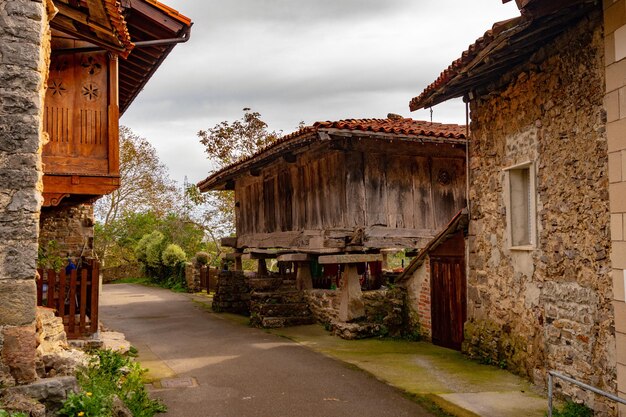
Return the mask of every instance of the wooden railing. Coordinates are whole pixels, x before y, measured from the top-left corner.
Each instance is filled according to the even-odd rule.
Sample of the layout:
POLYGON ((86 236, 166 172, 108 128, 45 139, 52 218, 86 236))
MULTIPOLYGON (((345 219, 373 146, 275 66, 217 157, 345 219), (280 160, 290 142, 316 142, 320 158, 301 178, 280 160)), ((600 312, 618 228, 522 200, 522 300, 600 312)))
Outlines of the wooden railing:
POLYGON ((52 270, 38 269, 39 275, 37 282, 37 305, 54 309, 57 316, 62 318, 68 339, 72 339, 88 337, 97 332, 98 326, 99 280, 99 264, 95 262, 91 265, 86 265, 74 270, 67 274, 64 267, 59 273, 52 270))

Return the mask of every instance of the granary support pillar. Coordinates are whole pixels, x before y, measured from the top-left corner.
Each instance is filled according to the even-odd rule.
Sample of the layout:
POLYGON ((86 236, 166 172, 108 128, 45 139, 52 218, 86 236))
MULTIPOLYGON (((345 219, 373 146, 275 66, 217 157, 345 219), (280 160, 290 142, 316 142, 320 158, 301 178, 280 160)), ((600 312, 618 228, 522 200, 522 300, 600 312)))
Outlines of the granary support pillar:
POLYGON ((313 287, 312 277, 309 264, 311 259, 311 255, 300 253, 279 255, 276 259, 280 262, 292 262, 297 265, 296 278, 296 288, 299 290, 305 290, 312 289, 313 287))
POLYGON ((382 254, 342 254, 340 255, 330 255, 320 256, 318 260, 319 264, 344 264, 344 270, 342 276, 340 291, 340 297, 339 320, 342 322, 349 322, 365 316, 365 310, 357 268, 357 264, 368 262, 382 262, 382 254))

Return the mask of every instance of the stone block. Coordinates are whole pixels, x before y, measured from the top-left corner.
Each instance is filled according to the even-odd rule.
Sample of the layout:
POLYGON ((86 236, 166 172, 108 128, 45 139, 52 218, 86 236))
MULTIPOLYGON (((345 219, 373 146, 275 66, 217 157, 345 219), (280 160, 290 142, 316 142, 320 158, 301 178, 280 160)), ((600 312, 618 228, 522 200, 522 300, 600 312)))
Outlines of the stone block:
POLYGON ((611 214, 610 218, 611 218, 610 228, 611 230, 611 241, 624 241, 623 231, 624 227, 623 226, 623 216, 622 212, 617 214, 611 214))
POLYGON ((35 320, 36 302, 36 284, 34 279, 29 280, 0 280, 0 323, 7 325, 17 326, 33 324, 35 320))
POLYGON ((616 332, 626 333, 626 303, 619 301, 614 301, 613 304, 614 308, 615 322, 615 328, 616 332))
POLYGON ((612 91, 606 94, 604 100, 604 104, 607 114, 607 121, 612 122, 618 120, 620 117, 620 96, 619 91, 612 91))
POLYGON ((25 395, 40 401, 50 402, 59 404, 65 400, 69 392, 78 392, 78 385, 75 377, 71 376, 64 376, 62 377, 58 377, 42 379, 31 384, 9 388, 7 391, 18 393, 25 395))
POLYGON ((614 300, 621 301, 625 301, 625 281, 624 270, 620 269, 613 269, 612 273, 613 279, 613 294, 614 300))
POLYGON ((617 61, 607 66, 606 71, 606 91, 608 92, 616 90, 626 85, 626 73, 623 72, 626 68, 626 60, 620 60, 622 61, 617 61))
MULTIPOLYGON (((626 118, 611 122, 607 124, 607 132, 608 152, 614 152, 624 150, 626 149, 626 118)), ((624 69, 626 72, 626 65, 624 69)))
POLYGON ((605 9, 604 13, 604 17, 605 33, 609 34, 615 32, 617 29, 626 24, 626 6, 624 1, 620 0, 612 4, 605 9))
POLYGON ((613 64, 615 61, 615 46, 614 35, 614 33, 606 34, 604 38, 605 52, 605 65, 607 66, 613 64))
MULTIPOLYGON (((616 332, 616 350, 617 362, 623 365, 626 365, 626 334, 618 332, 616 332)), ((626 389, 626 385, 621 388, 626 389)))
POLYGON ((609 184, 609 195, 610 207, 611 213, 622 213, 626 212, 626 182, 620 182, 620 183, 609 184))
POLYGON ((10 369, 10 373, 18 384, 25 384, 36 380, 37 376, 35 364, 36 360, 36 344, 35 325, 30 326, 14 327, 5 327, 2 331, 3 341, 1 361, 10 369))
POLYGON ((614 37, 615 53, 615 60, 618 61, 626 58, 626 26, 626 22, 623 22, 623 25, 616 29, 614 33, 613 32, 614 37))
POLYGON ((612 244, 611 255, 612 267, 620 269, 626 269, 626 242, 620 241, 615 241, 612 244))
POLYGON ((622 151, 616 151, 618 152, 613 152, 609 154, 608 170, 609 174, 609 182, 611 183, 622 182, 622 151))

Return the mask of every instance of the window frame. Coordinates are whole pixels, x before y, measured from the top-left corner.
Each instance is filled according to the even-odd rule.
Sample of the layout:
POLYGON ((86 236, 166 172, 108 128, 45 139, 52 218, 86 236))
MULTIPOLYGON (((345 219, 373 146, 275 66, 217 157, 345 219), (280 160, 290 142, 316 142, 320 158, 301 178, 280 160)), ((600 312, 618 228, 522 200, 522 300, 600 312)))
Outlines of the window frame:
POLYGON ((506 210, 507 245, 510 250, 529 251, 536 249, 537 233, 537 215, 536 204, 537 200, 536 181, 535 163, 532 161, 526 161, 521 163, 513 165, 503 169, 505 179, 504 194, 504 199, 506 210), (529 204, 528 222, 529 240, 529 244, 519 245, 513 245, 512 199, 511 180, 511 171, 519 170, 528 169, 528 182, 529 204))

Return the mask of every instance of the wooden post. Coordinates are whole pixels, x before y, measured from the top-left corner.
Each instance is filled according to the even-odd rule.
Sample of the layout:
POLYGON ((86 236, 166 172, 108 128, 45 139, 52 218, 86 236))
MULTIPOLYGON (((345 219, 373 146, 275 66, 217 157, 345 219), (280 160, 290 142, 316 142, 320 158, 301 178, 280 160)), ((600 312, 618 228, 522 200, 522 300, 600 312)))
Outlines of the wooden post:
POLYGON ((309 262, 298 262, 296 277, 296 286, 298 290, 305 290, 312 289, 313 287, 312 277, 309 262))
POLYGON ((343 322, 349 322, 361 317, 365 316, 365 310, 364 303, 362 299, 362 293, 357 270, 356 264, 346 264, 342 279, 340 298, 339 320, 343 322))
POLYGON ((234 266, 234 270, 237 271, 241 271, 243 270, 242 259, 240 256, 235 258, 234 266))
POLYGON ((388 257, 389 253, 387 251, 383 251, 381 252, 382 258, 382 269, 384 270, 388 270, 388 257))
POLYGON ((267 266, 266 264, 266 260, 264 259, 258 259, 258 265, 257 274, 259 277, 262 276, 267 276, 268 274, 267 266))

